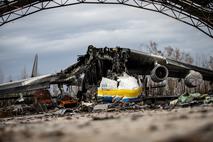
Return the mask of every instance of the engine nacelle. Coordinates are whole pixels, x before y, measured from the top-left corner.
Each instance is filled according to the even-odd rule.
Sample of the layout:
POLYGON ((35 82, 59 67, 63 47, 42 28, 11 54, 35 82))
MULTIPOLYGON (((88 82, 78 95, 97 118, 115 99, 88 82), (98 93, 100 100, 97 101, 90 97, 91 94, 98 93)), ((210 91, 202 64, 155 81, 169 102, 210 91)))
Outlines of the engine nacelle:
POLYGON ((158 64, 157 64, 151 72, 151 76, 150 74, 152 81, 156 82, 160 82, 165 80, 166 78, 167 80, 168 74, 168 70, 165 66, 158 64))
POLYGON ((200 73, 193 70, 190 70, 189 74, 186 76, 184 81, 186 86, 192 88, 192 87, 196 87, 198 85, 202 83, 203 79, 203 77, 200 73))

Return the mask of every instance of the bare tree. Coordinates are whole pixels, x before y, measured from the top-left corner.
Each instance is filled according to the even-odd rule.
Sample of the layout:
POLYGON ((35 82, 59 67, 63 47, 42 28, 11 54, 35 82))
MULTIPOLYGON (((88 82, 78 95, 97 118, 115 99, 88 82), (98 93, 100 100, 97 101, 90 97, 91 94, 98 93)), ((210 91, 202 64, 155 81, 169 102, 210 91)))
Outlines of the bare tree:
POLYGON ((175 60, 180 61, 184 60, 183 59, 183 53, 185 52, 181 52, 180 49, 176 48, 175 47, 174 54, 175 60))
POLYGON ((184 56, 184 61, 189 64, 192 64, 194 60, 193 60, 192 56, 188 53, 185 53, 184 56))
POLYGON ((167 57, 174 59, 178 61, 182 61, 183 57, 183 55, 186 53, 182 52, 181 51, 179 48, 175 48, 175 49, 170 46, 164 48, 164 54, 165 52, 164 56, 167 57))
POLYGON ((164 50, 164 55, 168 57, 172 57, 173 55, 173 53, 174 49, 170 46, 164 48, 165 52, 164 50))
POLYGON ((210 56, 209 63, 208 62, 209 66, 209 69, 213 70, 213 56, 210 56))
POLYGON ((24 67, 21 73, 21 79, 27 79, 29 76, 26 70, 26 67, 24 67))
POLYGON ((154 54, 158 54, 157 43, 152 41, 151 40, 148 46, 147 44, 147 47, 150 53, 154 54))

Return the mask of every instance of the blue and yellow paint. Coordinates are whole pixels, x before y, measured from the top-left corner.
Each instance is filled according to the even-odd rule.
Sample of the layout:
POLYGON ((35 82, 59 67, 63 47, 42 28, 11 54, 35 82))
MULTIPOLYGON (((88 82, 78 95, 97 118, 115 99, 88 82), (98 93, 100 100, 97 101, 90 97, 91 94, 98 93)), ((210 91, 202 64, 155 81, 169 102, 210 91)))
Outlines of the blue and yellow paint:
POLYGON ((105 102, 112 102, 114 100, 119 100, 123 102, 133 102, 138 100, 143 93, 143 87, 138 87, 140 88, 132 89, 104 89, 98 88, 97 94, 98 98, 100 98, 105 102))

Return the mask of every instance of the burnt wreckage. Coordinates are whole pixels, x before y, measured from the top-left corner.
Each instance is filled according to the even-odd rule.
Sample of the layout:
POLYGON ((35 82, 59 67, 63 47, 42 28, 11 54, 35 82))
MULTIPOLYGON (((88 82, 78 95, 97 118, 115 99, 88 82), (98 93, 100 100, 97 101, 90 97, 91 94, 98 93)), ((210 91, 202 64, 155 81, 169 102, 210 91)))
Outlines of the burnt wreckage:
POLYGON ((29 79, 13 82, 2 84, 0 84, 0 95, 5 94, 36 90, 41 89, 49 88, 51 84, 57 84, 62 94, 63 85, 72 86, 79 86, 79 90, 77 96, 81 100, 86 98, 88 94, 88 90, 95 87, 96 89, 99 85, 103 77, 108 78, 115 80, 124 73, 128 74, 136 78, 141 81, 144 87, 143 92, 146 92, 146 76, 150 74, 151 80, 158 83, 167 79, 167 77, 184 78, 186 87, 196 87, 202 80, 213 81, 213 71, 188 64, 176 61, 175 60, 156 55, 146 53, 126 48, 119 48, 121 47, 111 48, 106 47, 104 48, 96 48, 91 45, 88 48, 87 53, 78 57, 77 63, 72 65, 58 73, 54 74, 35 77, 29 79))
POLYGON ((118 47, 114 48, 96 48, 91 45, 88 48, 87 54, 79 57, 77 63, 69 67, 57 75, 60 77, 53 83, 61 84, 81 86, 81 94, 84 94, 90 87, 94 86, 98 87, 103 76, 109 78, 116 80, 118 76, 121 76, 123 72, 134 76, 137 78, 138 75, 142 75, 141 79, 146 87, 146 78, 145 80, 146 75, 150 75, 152 81, 157 82, 161 82, 167 79, 167 77, 185 78, 185 85, 188 87, 196 87, 197 84, 201 82, 198 81, 204 80, 213 81, 213 71, 206 69, 183 63, 170 59, 161 56, 149 54, 126 48, 122 48, 118 47))

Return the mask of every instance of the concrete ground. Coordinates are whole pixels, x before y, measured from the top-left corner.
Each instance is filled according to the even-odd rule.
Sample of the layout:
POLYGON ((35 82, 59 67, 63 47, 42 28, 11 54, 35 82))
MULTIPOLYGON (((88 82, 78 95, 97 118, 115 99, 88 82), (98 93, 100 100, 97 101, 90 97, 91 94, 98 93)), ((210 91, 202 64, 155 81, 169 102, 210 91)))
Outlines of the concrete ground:
POLYGON ((34 142, 83 142, 120 142, 118 141, 127 142, 154 142, 205 142, 213 142, 213 106, 198 106, 200 107, 177 108, 170 110, 156 109, 158 110, 140 110, 134 111, 134 110, 110 112, 88 113, 69 113, 61 116, 50 113, 35 115, 24 116, 20 117, 2 118, 0 120, 0 142, 23 142, 27 141, 34 142))

